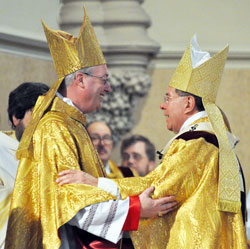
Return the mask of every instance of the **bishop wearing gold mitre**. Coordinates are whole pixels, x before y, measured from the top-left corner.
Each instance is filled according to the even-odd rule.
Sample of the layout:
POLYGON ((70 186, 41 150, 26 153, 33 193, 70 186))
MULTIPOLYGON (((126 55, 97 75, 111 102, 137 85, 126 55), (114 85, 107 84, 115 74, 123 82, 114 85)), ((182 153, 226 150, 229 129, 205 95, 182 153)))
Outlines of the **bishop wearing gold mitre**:
POLYGON ((241 194, 244 190, 243 180, 238 161, 233 149, 234 137, 227 129, 220 111, 215 102, 228 51, 228 47, 211 57, 209 53, 201 51, 195 37, 194 37, 187 48, 169 84, 164 101, 161 106, 167 121, 167 128, 178 134, 166 145, 162 152, 163 157, 161 164, 144 178, 133 178, 122 180, 115 180, 123 198, 129 195, 136 195, 149 185, 153 185, 155 189, 153 197, 157 198, 168 195, 175 195, 180 207, 176 210, 162 217, 140 220, 138 231, 132 232, 132 238, 135 248, 166 249, 192 249, 196 248, 211 249, 242 249, 247 247, 243 217, 245 213, 243 205, 241 211, 241 194))
MULTIPOLYGON (((215 103, 216 97, 228 51, 228 46, 218 53, 211 57, 209 53, 201 51, 195 37, 194 37, 187 48, 168 86, 164 101, 160 106, 166 117, 167 128, 177 134, 165 147, 161 152, 162 162, 156 169, 144 177, 135 177, 122 179, 110 180, 118 186, 122 198, 129 196, 137 195, 149 186, 154 186, 155 190, 152 197, 157 198, 169 195, 175 195, 179 205, 176 210, 165 215, 159 212, 157 217, 146 219, 140 219, 138 231, 130 232, 135 249, 192 249, 196 248, 209 249, 247 249, 247 244, 244 223, 245 208, 241 199, 241 194, 244 190, 243 178, 237 158, 234 152, 235 138, 227 128, 220 110, 215 103)), ((92 177, 85 175, 84 183, 96 184, 92 177)), ((98 182, 103 180, 99 177, 98 182)))
MULTIPOLYGON (((147 210, 152 209, 150 204, 145 210, 143 201, 154 203, 150 196, 150 192, 145 191, 144 195, 129 197, 121 201, 118 189, 109 193, 105 191, 105 179, 103 189, 87 185, 77 184, 60 185, 56 182, 59 172, 65 170, 79 170, 83 176, 85 171, 95 177, 105 177, 106 175, 103 165, 91 141, 85 126, 86 122, 85 113, 93 112, 100 107, 103 96, 111 91, 108 79, 106 63, 90 22, 85 10, 84 20, 77 39, 67 32, 52 30, 43 24, 53 62, 58 76, 58 80, 45 95, 39 98, 32 112, 32 118, 24 132, 17 153, 17 157, 20 161, 13 193, 5 248, 12 249, 44 249, 105 248, 121 248, 121 239, 123 231, 137 229, 140 217, 147 217, 147 210)), ((165 202, 170 202, 169 209, 173 204, 173 198, 161 198, 165 202)), ((153 216, 163 208, 158 204, 155 209, 153 216)))

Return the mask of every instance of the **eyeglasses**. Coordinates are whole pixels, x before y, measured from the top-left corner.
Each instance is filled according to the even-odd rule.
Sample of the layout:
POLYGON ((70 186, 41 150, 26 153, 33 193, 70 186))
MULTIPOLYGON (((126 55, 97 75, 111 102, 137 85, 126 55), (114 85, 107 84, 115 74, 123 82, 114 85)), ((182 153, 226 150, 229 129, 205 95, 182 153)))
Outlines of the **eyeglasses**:
POLYGON ((163 100, 166 105, 170 100, 171 100, 175 98, 182 97, 188 97, 186 96, 178 95, 171 97, 167 95, 165 95, 164 98, 164 100, 163 100))
POLYGON ((111 145, 113 141, 111 136, 107 135, 106 135, 102 137, 101 137, 98 135, 94 135, 90 136, 91 139, 93 144, 96 145, 98 145, 101 141, 106 145, 111 145))
POLYGON ((97 76, 86 73, 83 73, 86 75, 90 77, 98 78, 99 79, 103 81, 105 86, 108 82, 109 84, 109 78, 107 77, 108 78, 104 78, 105 76, 100 77, 102 76, 97 76))

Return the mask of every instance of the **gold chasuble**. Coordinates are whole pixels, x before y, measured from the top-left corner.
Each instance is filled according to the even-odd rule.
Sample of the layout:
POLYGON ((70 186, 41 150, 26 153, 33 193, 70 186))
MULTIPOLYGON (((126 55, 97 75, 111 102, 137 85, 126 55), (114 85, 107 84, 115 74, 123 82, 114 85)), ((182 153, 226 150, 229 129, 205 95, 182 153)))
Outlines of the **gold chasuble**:
POLYGON ((96 177, 104 176, 104 169, 97 153, 93 146, 84 126, 85 122, 85 117, 77 110, 56 97, 53 102, 51 109, 44 116, 39 123, 33 137, 33 141, 34 155, 32 159, 25 158, 21 159, 18 169, 17 178, 18 179, 15 185, 7 234, 6 248, 21 249, 37 249, 41 248, 52 249, 60 248, 60 240, 58 236, 58 229, 76 215, 79 210, 89 205, 104 201, 110 200, 115 198, 104 191, 98 188, 87 185, 77 184, 68 184, 60 186, 55 182, 58 177, 58 173, 67 169, 73 169, 82 170, 96 177))
POLYGON ((67 184, 60 187, 56 182, 59 172, 68 169, 82 170, 96 177, 105 176, 103 165, 89 137, 84 125, 86 120, 85 116, 76 109, 55 96, 58 89, 63 81, 64 77, 80 69, 105 64, 106 63, 86 11, 84 9, 84 19, 77 39, 67 32, 52 30, 43 24, 53 62, 58 76, 58 81, 54 83, 45 96, 39 97, 32 113, 32 118, 24 132, 16 155, 20 161, 18 169, 11 207, 5 248, 12 249, 56 249, 60 247, 59 229, 76 215, 78 211, 89 205, 114 199, 115 197, 100 189, 88 185, 76 184, 67 184))
MULTIPOLYGON (((235 213, 220 212, 217 208, 218 182, 218 148, 211 143, 209 143, 202 137, 185 141, 185 140, 178 138, 179 134, 170 142, 160 165, 153 171, 144 177, 138 177, 114 180, 118 185, 123 199, 129 196, 137 195, 151 185, 155 187, 153 198, 157 198, 170 195, 175 195, 179 205, 178 209, 164 216, 148 219, 141 219, 138 231, 132 232, 131 235, 133 243, 136 249, 192 249, 196 248, 203 249, 247 249, 244 225, 241 212, 235 213)), ((198 130, 201 125, 201 130, 212 133, 210 124, 207 119, 196 123, 194 127, 198 130)), ((191 135, 197 133, 194 131, 191 135)))

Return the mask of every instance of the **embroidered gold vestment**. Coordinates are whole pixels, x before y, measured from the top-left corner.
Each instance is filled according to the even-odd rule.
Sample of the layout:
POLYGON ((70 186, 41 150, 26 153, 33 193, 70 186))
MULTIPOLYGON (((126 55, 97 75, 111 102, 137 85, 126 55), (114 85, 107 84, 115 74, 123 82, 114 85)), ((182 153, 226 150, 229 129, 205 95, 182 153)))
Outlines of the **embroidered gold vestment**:
POLYGON ((6 248, 21 249, 37 249, 41 248, 52 249, 60 248, 60 241, 58 233, 58 229, 74 217, 79 210, 89 205, 108 200, 115 199, 113 196, 98 188, 87 185, 79 184, 68 184, 60 186, 55 182, 58 177, 58 173, 67 169, 73 169, 82 170, 96 177, 105 176, 103 165, 96 151, 93 146, 84 126, 86 117, 73 107, 56 97, 53 101, 51 108, 43 117, 40 121, 36 129, 32 139, 33 147, 33 158, 21 158, 15 184, 7 234, 6 248))
POLYGON ((152 185, 155 187, 153 198, 157 198, 170 195, 175 195, 176 199, 179 203, 177 210, 163 216, 149 219, 141 219, 138 231, 132 232, 131 235, 135 249, 192 249, 196 248, 203 249, 247 249, 245 230, 241 212, 235 213, 220 212, 217 209, 218 179, 218 148, 201 137, 197 139, 186 140, 175 138, 166 152, 160 165, 153 171, 144 177, 138 177, 114 180, 117 184, 120 190, 122 198, 140 194, 143 190, 152 185))

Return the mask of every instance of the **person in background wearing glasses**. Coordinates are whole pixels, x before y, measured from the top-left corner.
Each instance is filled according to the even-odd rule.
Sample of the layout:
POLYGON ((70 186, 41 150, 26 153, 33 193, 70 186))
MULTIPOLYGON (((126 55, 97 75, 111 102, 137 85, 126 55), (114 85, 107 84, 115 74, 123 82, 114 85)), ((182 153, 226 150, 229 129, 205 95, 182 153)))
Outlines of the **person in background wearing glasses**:
POLYGON ((155 166, 155 148, 153 144, 145 137, 140 135, 134 135, 124 140, 123 140, 121 145, 121 149, 120 150, 122 159, 121 166, 126 167, 128 167, 137 171, 137 172, 140 176, 144 176, 153 170, 155 166))
POLYGON ((112 133, 110 128, 106 123, 98 121, 96 121, 89 124, 88 123, 87 129, 88 131, 93 144, 97 151, 103 164, 105 169, 108 176, 108 178, 119 178, 126 177, 137 176, 137 174, 135 170, 130 170, 129 168, 125 167, 118 167, 110 158, 114 143, 112 137, 112 133))
MULTIPOLYGON (((95 111, 101 107, 102 98, 112 90, 108 82, 107 65, 85 9, 83 23, 78 38, 74 38, 71 34, 61 31, 52 30, 43 23, 50 51, 57 74, 58 80, 51 87, 47 94, 39 98, 33 110, 32 117, 23 135, 16 155, 20 160, 13 194, 7 231, 6 248, 11 249, 45 248, 62 249, 85 248, 111 248, 116 249, 121 248, 121 239, 124 231, 137 229, 140 217, 155 217, 158 212, 168 213, 176 203, 173 197, 165 197, 155 200, 150 197, 154 187, 148 189, 139 195, 121 199, 118 190, 111 190, 106 188, 106 174, 101 160, 92 143, 86 128, 86 114, 95 111), (56 180, 62 171, 70 172, 75 169, 83 174, 88 173, 96 177, 103 177, 103 183, 97 187, 80 184, 64 184, 56 180)), ((75 179, 75 175, 71 173, 71 178, 75 179)))

